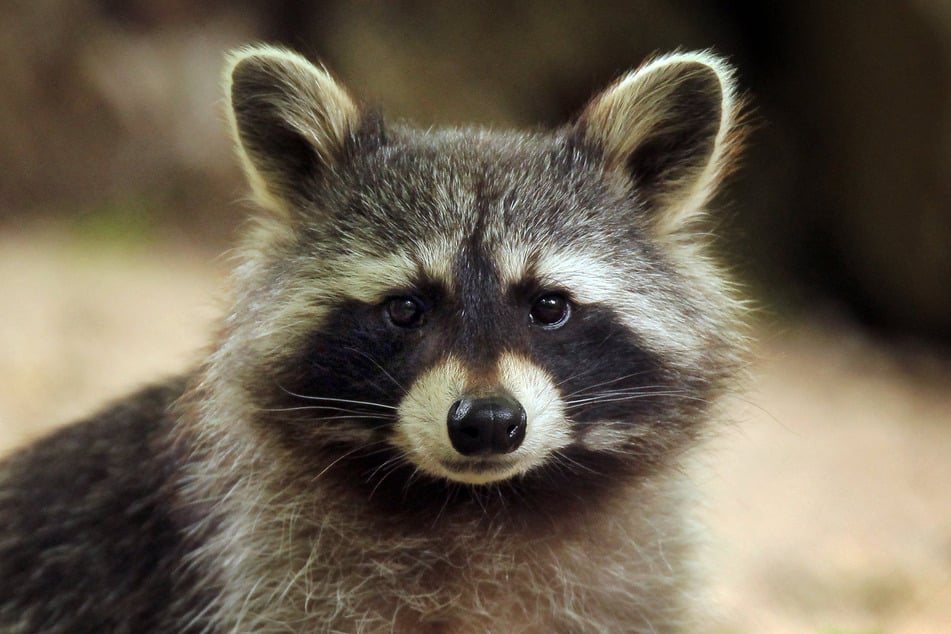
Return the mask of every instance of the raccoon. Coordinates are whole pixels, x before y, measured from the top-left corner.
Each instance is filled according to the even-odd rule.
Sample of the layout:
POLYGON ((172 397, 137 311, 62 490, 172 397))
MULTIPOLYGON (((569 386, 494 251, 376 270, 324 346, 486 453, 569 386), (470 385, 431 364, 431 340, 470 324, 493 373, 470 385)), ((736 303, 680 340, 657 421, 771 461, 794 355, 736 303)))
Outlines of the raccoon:
POLYGON ((742 305, 709 253, 703 219, 708 201, 734 162, 741 131, 733 72, 725 61, 706 51, 654 57, 594 98, 576 120, 555 131, 520 133, 475 129, 415 130, 358 104, 324 69, 287 50, 256 45, 231 54, 226 73, 230 127, 259 212, 239 251, 230 305, 215 342, 199 368, 137 394, 8 458, 0 467, 0 631, 21 633, 130 632, 327 632, 474 633, 685 632, 699 628, 685 460, 709 429, 719 397, 730 390, 743 353, 742 305))

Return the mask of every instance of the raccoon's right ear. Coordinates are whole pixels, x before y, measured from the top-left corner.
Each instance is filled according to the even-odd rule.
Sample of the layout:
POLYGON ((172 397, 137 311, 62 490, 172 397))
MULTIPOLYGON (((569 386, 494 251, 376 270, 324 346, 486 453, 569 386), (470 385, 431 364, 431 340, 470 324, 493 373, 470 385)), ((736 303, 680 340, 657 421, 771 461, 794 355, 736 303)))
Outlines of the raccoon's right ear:
POLYGON ((315 181, 324 170, 331 169, 340 159, 348 141, 361 124, 360 110, 342 87, 325 71, 294 52, 268 46, 251 46, 230 53, 225 76, 225 89, 231 105, 229 115, 232 131, 245 172, 257 201, 267 209, 283 215, 307 198, 315 181))

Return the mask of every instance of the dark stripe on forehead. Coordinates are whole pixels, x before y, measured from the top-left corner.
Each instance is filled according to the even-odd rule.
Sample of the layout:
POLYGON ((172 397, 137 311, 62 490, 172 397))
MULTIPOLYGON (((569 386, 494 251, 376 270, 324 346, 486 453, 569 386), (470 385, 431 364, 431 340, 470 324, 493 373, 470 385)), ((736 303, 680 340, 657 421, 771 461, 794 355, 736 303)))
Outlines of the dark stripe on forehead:
POLYGON ((513 335, 518 318, 517 307, 512 306, 501 283, 498 270, 487 251, 482 240, 481 227, 477 227, 464 244, 454 264, 454 291, 451 329, 456 333, 453 339, 453 352, 476 373, 492 371, 502 350, 518 348, 518 340, 513 335))

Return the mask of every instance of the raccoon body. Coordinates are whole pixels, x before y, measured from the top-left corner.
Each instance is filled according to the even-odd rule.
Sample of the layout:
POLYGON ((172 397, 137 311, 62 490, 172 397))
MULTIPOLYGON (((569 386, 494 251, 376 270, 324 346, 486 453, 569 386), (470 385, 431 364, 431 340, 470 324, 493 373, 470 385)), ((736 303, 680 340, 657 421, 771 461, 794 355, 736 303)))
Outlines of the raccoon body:
POLYGON ((686 453, 705 432, 715 401, 730 384, 741 348, 739 305, 706 253, 697 222, 738 146, 732 73, 720 59, 702 52, 655 58, 595 98, 575 123, 553 132, 527 134, 463 129, 423 131, 389 123, 357 105, 326 72, 289 51, 257 46, 233 55, 226 79, 237 148, 262 213, 245 242, 234 276, 234 300, 210 355, 196 371, 129 398, 96 418, 65 430, 0 465, 0 630, 16 632, 693 632, 690 528, 684 512, 690 500, 682 468, 686 453))

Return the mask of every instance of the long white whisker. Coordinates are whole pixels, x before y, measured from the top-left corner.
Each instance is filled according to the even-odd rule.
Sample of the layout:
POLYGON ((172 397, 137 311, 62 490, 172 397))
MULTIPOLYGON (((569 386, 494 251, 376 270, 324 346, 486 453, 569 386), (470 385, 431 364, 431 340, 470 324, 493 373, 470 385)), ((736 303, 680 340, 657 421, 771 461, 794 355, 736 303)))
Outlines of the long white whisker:
POLYGON ((340 414, 342 415, 326 416, 322 416, 316 419, 320 421, 343 420, 352 420, 356 421, 365 420, 392 420, 391 416, 383 415, 359 414, 340 414))
POLYGON ((271 413, 305 411, 319 411, 324 410, 337 412, 350 413, 356 415, 361 415, 370 414, 382 417, 385 415, 375 412, 371 410, 360 410, 341 407, 337 407, 328 405, 310 405, 308 406, 289 407, 277 408, 262 408, 257 411, 271 413))
POLYGON ((575 406, 592 403, 602 403, 621 402, 659 396, 674 396, 686 400, 691 400, 701 402, 708 402, 706 399, 689 395, 683 392, 677 391, 656 391, 654 392, 634 393, 626 394, 610 395, 606 397, 601 396, 597 396, 580 399, 570 400, 565 402, 566 406, 575 406))
POLYGON ((580 463, 566 455, 565 453, 556 450, 552 453, 557 457, 559 462, 563 463, 567 463, 579 469, 581 469, 595 475, 601 476, 603 474, 588 466, 580 463))
MULTIPOLYGON (((590 392, 600 387, 608 385, 646 374, 649 370, 644 370, 632 373, 613 378, 593 385, 587 385, 580 389, 568 394, 569 397, 579 395, 590 392)), ((559 386, 568 381, 576 379, 585 376, 585 374, 578 374, 567 378, 557 384, 559 386)))
POLYGON ((582 397, 575 399, 567 399, 565 404, 573 404, 604 401, 609 399, 630 397, 641 398, 652 396, 662 396, 683 394, 684 392, 667 390, 631 390, 629 391, 617 391, 601 393, 582 397))
POLYGON ((332 468, 345 459, 360 451, 365 449, 365 446, 357 446, 346 452, 332 461, 327 465, 318 473, 314 476, 313 480, 317 480, 320 478, 332 468))
POLYGON ((607 396, 626 394, 642 394, 662 392, 687 392, 683 388, 679 388, 666 385, 643 385, 639 386, 605 390, 592 393, 588 390, 567 395, 569 398, 573 396, 584 396, 588 397, 607 396))
POLYGON ((370 401, 364 401, 327 397, 315 396, 311 396, 295 393, 286 389, 282 386, 278 385, 279 388, 287 394, 294 397, 309 400, 321 402, 354 404, 393 410, 397 410, 398 407, 370 401))
POLYGON ((406 391, 402 384, 376 360, 361 350, 351 347, 347 347, 344 349, 357 353, 371 362, 388 378, 400 389, 400 391, 405 393, 406 391))

